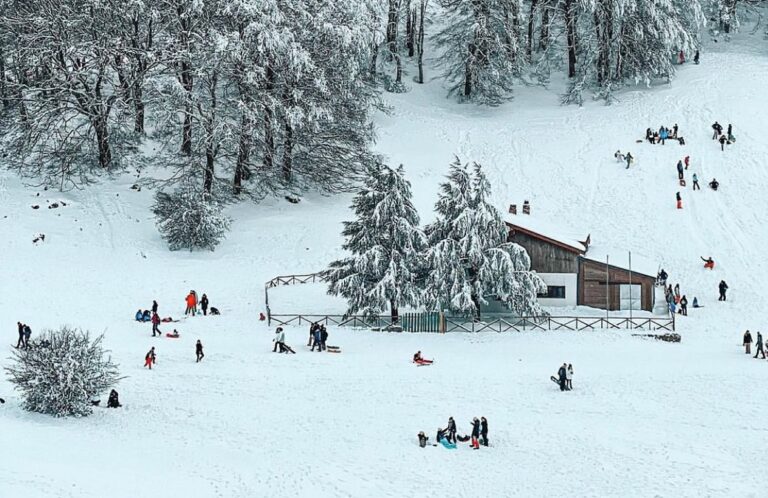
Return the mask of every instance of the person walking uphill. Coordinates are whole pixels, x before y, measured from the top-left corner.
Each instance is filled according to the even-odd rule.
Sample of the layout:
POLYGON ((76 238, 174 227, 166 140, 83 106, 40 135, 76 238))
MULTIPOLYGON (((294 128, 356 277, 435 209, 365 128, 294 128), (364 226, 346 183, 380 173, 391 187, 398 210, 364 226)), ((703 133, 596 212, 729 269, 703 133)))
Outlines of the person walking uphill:
POLYGON ((715 123, 711 126, 714 131, 712 139, 716 141, 722 132, 722 127, 716 120, 715 123))
POLYGON ((486 417, 481 417, 480 421, 480 425, 481 445, 488 447, 489 443, 488 436, 488 423, 486 417))
POLYGON ((761 334, 758 330, 756 340, 756 353, 753 358, 757 358, 758 354, 760 354, 762 359, 766 358, 764 350, 763 341, 763 339, 761 334))
POLYGON ((680 181, 684 179, 684 172, 683 164, 682 160, 679 160, 677 164, 678 177, 680 181))
POLYGON ((749 330, 747 330, 744 335, 743 340, 743 344, 745 347, 745 354, 751 354, 751 345, 753 341, 751 334, 749 330))
POLYGON ((200 302, 204 317, 205 316, 207 316, 207 312, 209 303, 209 301, 206 294, 204 293, 201 298, 200 302))
POLYGON ((728 286, 724 280, 720 280, 722 281, 719 284, 719 301, 726 301, 726 291, 727 293, 728 286))
POLYGON ((725 135, 721 135, 719 141, 719 142, 721 146, 721 151, 724 151, 724 147, 727 141, 727 139, 725 135))
POLYGON ((682 200, 680 192, 678 192, 680 191, 676 192, 676 205, 677 209, 682 209, 682 200))
POLYGON ((24 324, 24 344, 25 348, 29 349, 30 347, 30 339, 32 331, 28 324, 24 324))
POLYGON ((16 348, 17 349, 24 346, 24 326, 21 322, 17 322, 18 330, 18 339, 17 343, 16 348))
POLYGON ((196 362, 201 362, 204 357, 203 346, 200 340, 198 339, 196 343, 196 362))
POLYGON ((693 185, 693 190, 701 190, 698 182, 698 178, 695 172, 692 177, 693 185))

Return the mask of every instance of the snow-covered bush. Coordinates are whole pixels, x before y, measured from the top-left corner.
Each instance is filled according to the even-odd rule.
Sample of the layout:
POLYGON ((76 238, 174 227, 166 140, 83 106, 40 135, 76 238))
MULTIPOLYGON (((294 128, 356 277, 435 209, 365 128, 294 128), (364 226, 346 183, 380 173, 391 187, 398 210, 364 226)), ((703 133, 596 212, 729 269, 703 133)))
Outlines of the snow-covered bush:
POLYGON ((65 326, 58 330, 46 331, 26 349, 13 350, 12 364, 6 368, 10 381, 21 394, 25 410, 52 415, 57 417, 74 416, 88 416, 92 411, 91 400, 112 387, 120 380, 118 369, 102 346, 103 335, 91 340, 89 333, 76 329, 72 329, 65 326))
POLYGON ((161 234, 168 243, 171 250, 188 249, 208 249, 213 251, 223 238, 229 229, 231 220, 223 214, 223 206, 209 195, 196 191, 192 186, 182 186, 172 193, 157 192, 152 210, 156 217, 156 223, 161 234))

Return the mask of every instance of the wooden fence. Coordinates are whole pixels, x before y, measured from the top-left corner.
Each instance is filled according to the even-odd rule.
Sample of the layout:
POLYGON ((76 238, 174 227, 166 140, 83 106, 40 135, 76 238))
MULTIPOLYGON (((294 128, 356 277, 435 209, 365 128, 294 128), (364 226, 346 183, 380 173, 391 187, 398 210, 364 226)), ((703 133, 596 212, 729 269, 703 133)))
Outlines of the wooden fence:
MULTIPOLYGON (((675 316, 630 318, 624 317, 574 317, 556 316, 534 317, 507 317, 475 322, 458 318, 445 317, 440 313, 438 318, 430 316, 414 322, 404 320, 406 315, 401 316, 401 320, 397 325, 407 332, 517 332, 529 330, 540 330, 544 331, 563 330, 579 331, 584 330, 644 330, 673 332, 675 328, 675 316)), ((373 328, 384 329, 392 324, 390 316, 376 316, 372 317, 336 315, 272 314, 270 319, 279 325, 308 325, 315 322, 327 325, 346 326, 357 328, 373 328)))

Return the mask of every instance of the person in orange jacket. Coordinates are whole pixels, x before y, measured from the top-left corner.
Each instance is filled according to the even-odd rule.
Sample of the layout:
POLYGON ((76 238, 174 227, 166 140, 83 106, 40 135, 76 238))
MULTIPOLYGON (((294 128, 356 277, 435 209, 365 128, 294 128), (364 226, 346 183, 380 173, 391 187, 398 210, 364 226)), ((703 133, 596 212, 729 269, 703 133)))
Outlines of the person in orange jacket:
POLYGON ((195 316, 197 301, 194 291, 190 291, 190 292, 186 297, 186 303, 187 307, 186 308, 185 315, 189 315, 190 313, 195 316))

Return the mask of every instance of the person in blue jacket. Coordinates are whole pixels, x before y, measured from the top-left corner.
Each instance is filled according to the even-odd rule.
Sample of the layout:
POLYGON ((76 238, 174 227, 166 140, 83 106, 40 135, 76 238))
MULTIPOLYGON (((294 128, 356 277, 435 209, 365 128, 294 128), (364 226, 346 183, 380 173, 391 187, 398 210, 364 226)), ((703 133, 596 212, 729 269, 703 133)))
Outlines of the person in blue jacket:
POLYGON ((141 322, 143 322, 143 313, 141 309, 138 309, 135 315, 135 320, 141 322))
POLYGON ((666 128, 665 127, 661 127, 659 132, 659 136, 661 140, 662 145, 666 144, 665 143, 665 141, 668 137, 668 132, 666 128))
POLYGON ((320 326, 316 326, 313 332, 313 342, 312 346, 311 351, 314 351, 316 346, 318 348, 318 352, 322 352, 322 341, 321 330, 320 326))

